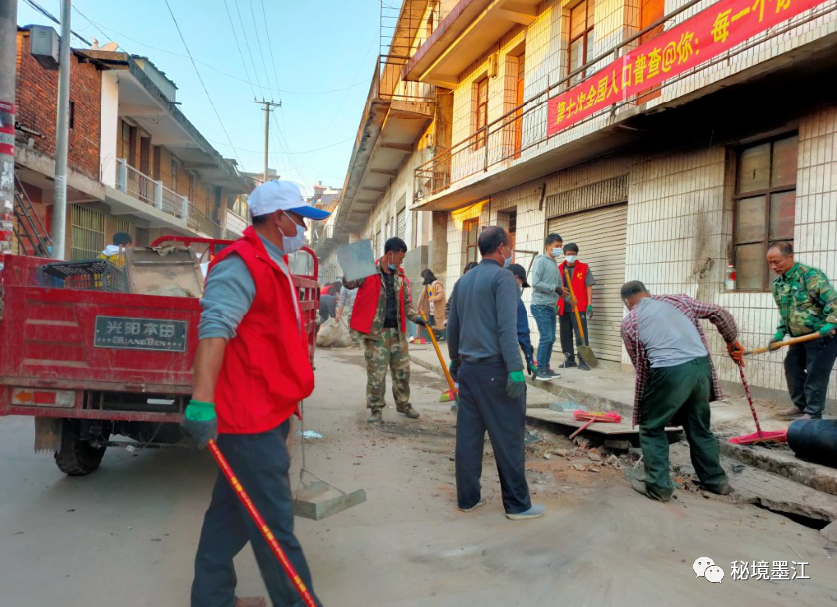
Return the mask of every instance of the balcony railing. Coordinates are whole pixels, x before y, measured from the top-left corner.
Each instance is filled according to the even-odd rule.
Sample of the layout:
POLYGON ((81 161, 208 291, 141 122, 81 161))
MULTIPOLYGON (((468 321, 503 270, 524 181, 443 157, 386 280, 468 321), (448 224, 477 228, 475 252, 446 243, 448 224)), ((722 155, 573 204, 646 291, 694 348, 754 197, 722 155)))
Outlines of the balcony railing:
POLYGON ((376 66, 372 86, 371 98, 389 102, 396 101, 407 101, 429 103, 435 102, 435 86, 423 83, 403 81, 401 77, 402 71, 407 62, 407 58, 393 57, 379 57, 376 66))
POLYGON ((837 10, 837 2, 827 2, 813 9, 812 13, 772 27, 714 58, 672 77, 634 97, 629 97, 592 113, 555 134, 550 134, 547 117, 549 100, 571 88, 582 74, 590 82, 608 69, 609 62, 618 59, 631 52, 643 36, 661 26, 673 27, 682 20, 681 14, 698 4, 702 0, 689 0, 665 16, 569 73, 566 77, 550 83, 541 91, 451 147, 439 150, 432 159, 415 169, 414 191, 416 200, 444 192, 459 182, 496 168, 503 169, 528 159, 549 149, 550 139, 569 133, 608 113, 612 116, 622 107, 642 104, 654 93, 701 72, 768 41, 784 36, 796 29, 837 10))
POLYGON ((164 186, 161 181, 154 180, 128 164, 125 159, 117 159, 116 173, 116 189, 130 195, 144 203, 174 217, 182 219, 189 214, 189 203, 187 198, 176 193, 164 186))
POLYGON ((187 224, 190 229, 200 232, 214 238, 220 237, 220 226, 207 215, 189 202, 188 207, 188 219, 187 224))

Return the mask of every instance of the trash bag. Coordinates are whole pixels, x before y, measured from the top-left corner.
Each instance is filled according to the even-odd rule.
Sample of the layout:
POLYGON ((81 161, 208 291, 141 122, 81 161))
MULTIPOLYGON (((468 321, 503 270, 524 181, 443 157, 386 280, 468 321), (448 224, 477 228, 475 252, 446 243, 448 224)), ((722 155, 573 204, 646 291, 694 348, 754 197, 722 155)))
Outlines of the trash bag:
POLYGON ((342 323, 333 318, 330 318, 320 325, 317 335, 317 347, 347 347, 353 344, 349 332, 342 323))

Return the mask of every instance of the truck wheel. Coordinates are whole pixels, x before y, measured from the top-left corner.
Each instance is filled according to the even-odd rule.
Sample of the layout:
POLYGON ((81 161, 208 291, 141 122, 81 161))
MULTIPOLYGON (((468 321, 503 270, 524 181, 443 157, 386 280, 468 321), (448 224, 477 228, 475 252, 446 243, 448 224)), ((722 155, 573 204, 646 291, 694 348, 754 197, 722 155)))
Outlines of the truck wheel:
POLYGON ((94 447, 89 441, 79 439, 79 424, 73 420, 63 419, 61 449, 54 455, 57 466, 63 472, 69 476, 85 476, 97 470, 106 450, 106 446, 94 447))

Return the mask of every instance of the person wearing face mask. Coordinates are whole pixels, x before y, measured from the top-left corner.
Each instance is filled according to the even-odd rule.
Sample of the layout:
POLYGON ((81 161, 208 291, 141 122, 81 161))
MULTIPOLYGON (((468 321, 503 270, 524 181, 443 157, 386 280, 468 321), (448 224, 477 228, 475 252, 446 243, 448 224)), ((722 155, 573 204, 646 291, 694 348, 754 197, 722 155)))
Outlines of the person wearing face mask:
POLYGON ((507 518, 515 521, 537 518, 544 514, 543 506, 531 504, 525 472, 524 436, 525 432, 526 386, 523 361, 518 348, 517 315, 519 292, 513 273, 502 268, 509 268, 512 254, 507 233, 501 227, 491 226, 484 229, 477 239, 482 261, 455 284, 448 327, 448 345, 452 375, 459 383, 459 405, 456 428, 456 447, 455 460, 458 508, 464 512, 469 512, 487 503, 482 499, 480 483, 486 430, 490 438, 500 478, 502 499, 507 518))
MULTIPOLYGON (((270 181, 254 189, 248 200, 253 225, 244 231, 243 237, 220 252, 210 264, 203 298, 192 398, 185 412, 183 429, 202 449, 213 437, 307 588, 314 594, 310 570, 293 529, 294 517, 289 475, 290 459, 286 444, 292 415, 298 413, 298 403, 313 392, 314 382, 305 329, 296 292, 284 256, 299 250, 304 244, 305 219, 325 220, 331 213, 306 204, 297 185, 286 181, 270 181)), ((224 475, 219 471, 201 533, 191 594, 191 607, 221 606, 264 607, 265 598, 236 598, 236 575, 232 561, 249 540, 273 605, 300 605, 300 597, 258 529, 250 519, 224 475)))
MULTIPOLYGON (((576 299, 576 303, 584 332, 585 340, 589 340, 587 321, 593 317, 592 294, 592 288, 595 283, 594 277, 587 264, 578 261, 579 247, 574 243, 569 243, 563 248, 565 259, 558 267, 560 274, 566 283, 566 275, 570 275, 572 293, 576 299)), ((578 340, 579 345, 587 345, 580 343, 580 337, 574 325, 576 321, 572 302, 561 298, 558 302, 558 313, 560 329, 561 346, 565 357, 562 368, 577 367, 582 370, 590 369, 583 359, 576 363, 574 349, 574 341, 578 340)))
POLYGON ((547 236, 544 243, 544 253, 537 256, 532 264, 530 280, 533 290, 530 310, 537 324, 540 339, 537 350, 537 372, 535 379, 549 381, 561 376, 550 368, 550 361, 556 334, 556 304, 560 297, 566 296, 562 277, 557 266, 557 258, 561 253, 562 239, 560 235, 552 233, 547 236))
POLYGON ((371 411, 368 423, 378 423, 382 421, 382 411, 385 405, 386 374, 388 367, 392 372, 392 391, 397 411, 413 420, 421 416, 410 403, 410 363, 406 329, 406 319, 425 327, 424 319, 414 309, 410 284, 401 267, 407 250, 407 245, 401 238, 393 237, 386 241, 383 256, 376 263, 378 271, 375 275, 353 281, 342 281, 347 289, 358 289, 349 328, 362 337, 367 369, 367 406, 371 411))

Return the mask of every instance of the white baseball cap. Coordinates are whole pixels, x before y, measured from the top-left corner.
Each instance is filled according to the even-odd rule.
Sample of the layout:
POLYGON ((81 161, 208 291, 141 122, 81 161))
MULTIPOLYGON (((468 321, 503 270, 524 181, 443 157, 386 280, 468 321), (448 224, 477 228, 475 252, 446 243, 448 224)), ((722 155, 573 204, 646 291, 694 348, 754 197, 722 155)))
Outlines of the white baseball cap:
POLYGON ((251 216, 255 217, 272 213, 279 210, 291 211, 303 217, 315 220, 323 220, 330 216, 330 212, 306 204, 299 188, 294 182, 277 180, 264 183, 255 188, 248 197, 248 204, 251 216))

